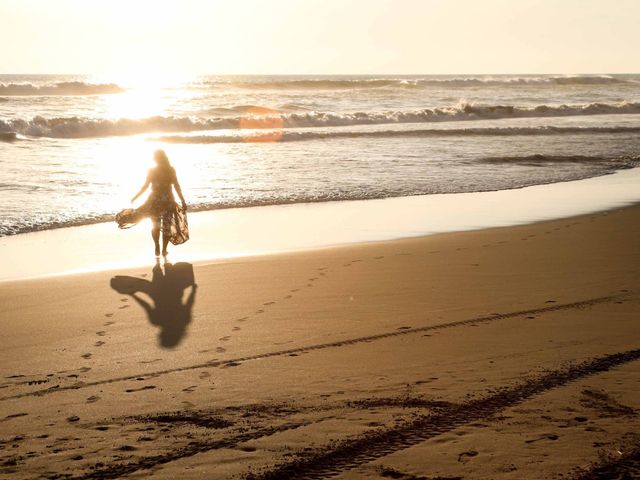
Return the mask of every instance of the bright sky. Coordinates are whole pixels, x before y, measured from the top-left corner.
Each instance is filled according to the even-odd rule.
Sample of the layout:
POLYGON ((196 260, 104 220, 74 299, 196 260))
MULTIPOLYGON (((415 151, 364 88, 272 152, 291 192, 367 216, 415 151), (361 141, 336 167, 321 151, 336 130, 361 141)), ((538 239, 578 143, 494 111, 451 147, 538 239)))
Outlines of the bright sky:
POLYGON ((0 0, 0 73, 76 73, 119 74, 154 72, 230 74, 237 73, 273 74, 350 73, 591 73, 640 72, 640 0, 171 0, 0 0))

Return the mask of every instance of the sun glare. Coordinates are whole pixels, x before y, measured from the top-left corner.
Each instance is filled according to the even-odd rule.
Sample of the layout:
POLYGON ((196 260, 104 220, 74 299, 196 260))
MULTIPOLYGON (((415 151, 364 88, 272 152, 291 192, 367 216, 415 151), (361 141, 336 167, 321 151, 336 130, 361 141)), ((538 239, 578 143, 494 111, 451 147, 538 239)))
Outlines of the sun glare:
POLYGON ((166 114, 170 104, 169 96, 165 94, 170 89, 174 89, 171 96, 175 100, 176 93, 175 89, 189 79, 184 76, 170 75, 160 69, 151 69, 146 71, 134 70, 123 73, 118 73, 97 77, 93 80, 97 83, 114 83, 126 90, 123 93, 105 96, 104 101, 105 115, 110 118, 132 118, 137 119, 166 114))

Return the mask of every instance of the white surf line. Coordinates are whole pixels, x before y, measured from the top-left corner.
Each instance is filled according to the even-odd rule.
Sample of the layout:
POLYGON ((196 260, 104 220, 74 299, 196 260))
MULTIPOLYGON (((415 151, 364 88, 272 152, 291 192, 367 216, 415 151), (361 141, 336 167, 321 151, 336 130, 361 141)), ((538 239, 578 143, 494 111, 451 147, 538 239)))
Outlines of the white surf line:
MULTIPOLYGON (((191 240, 184 245, 170 248, 170 261, 200 261, 313 249, 334 246, 522 224, 567 217, 611 209, 640 202, 640 167, 590 179, 491 192, 429 195, 358 201, 347 201, 238 208, 194 213, 189 216, 191 240)), ((149 225, 144 223, 129 230, 119 230, 114 222, 94 225, 59 229, 0 238, 2 257, 0 281, 91 271, 147 266, 153 263, 153 251, 149 225)))

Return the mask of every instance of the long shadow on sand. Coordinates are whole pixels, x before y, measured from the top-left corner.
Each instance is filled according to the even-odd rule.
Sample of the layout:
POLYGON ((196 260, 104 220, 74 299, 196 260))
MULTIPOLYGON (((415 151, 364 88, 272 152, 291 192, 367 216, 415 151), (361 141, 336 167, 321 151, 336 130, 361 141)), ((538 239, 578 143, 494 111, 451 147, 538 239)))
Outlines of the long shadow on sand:
POLYGON ((189 263, 181 262, 175 264, 165 263, 163 268, 158 260, 152 271, 152 277, 151 281, 135 277, 118 275, 112 278, 110 282, 111 288, 119 293, 131 296, 145 311, 150 322, 154 325, 160 327, 159 340, 160 345, 165 348, 172 348, 177 346, 185 335, 187 327, 190 322, 197 289, 194 278, 193 266, 189 263), (182 301, 184 293, 191 286, 190 292, 184 305, 182 301), (151 303, 138 294, 142 293, 149 297, 151 303))

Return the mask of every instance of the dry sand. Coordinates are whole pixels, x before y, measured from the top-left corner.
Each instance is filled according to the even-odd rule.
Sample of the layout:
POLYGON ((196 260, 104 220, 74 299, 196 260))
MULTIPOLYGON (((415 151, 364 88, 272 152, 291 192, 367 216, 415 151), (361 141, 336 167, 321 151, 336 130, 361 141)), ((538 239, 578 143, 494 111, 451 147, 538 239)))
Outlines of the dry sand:
POLYGON ((0 478, 226 478, 465 479, 637 478, 640 461, 640 334, 640 206, 530 225, 194 265, 196 288, 189 286, 190 265, 180 264, 163 271, 144 268, 0 284, 2 338, 0 394, 0 478), (143 290, 156 297, 158 310, 144 293, 128 294, 143 290))

